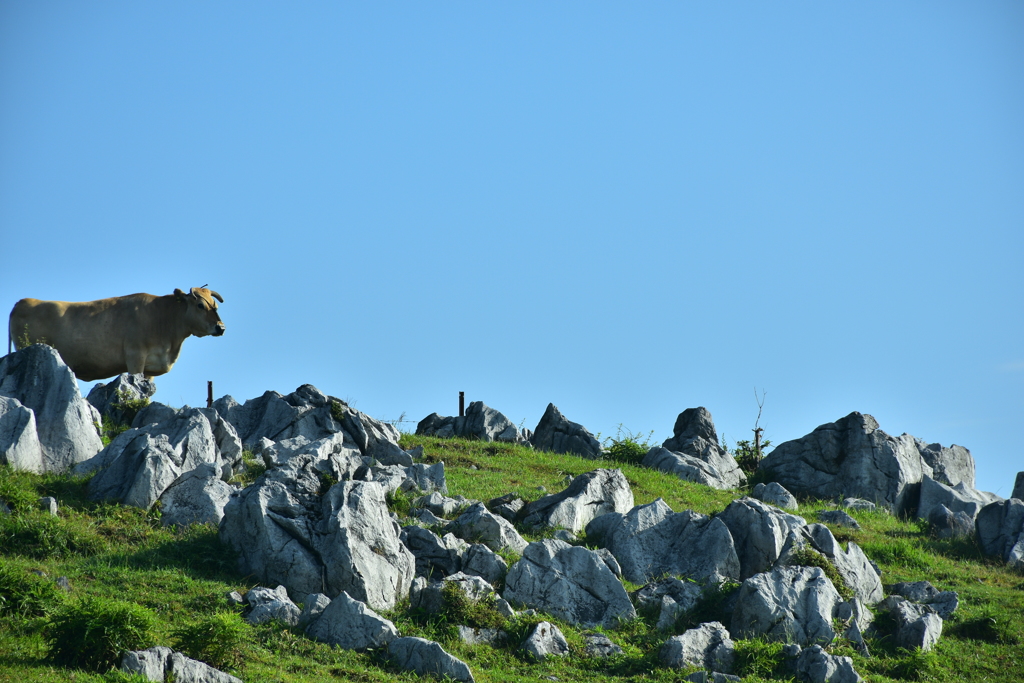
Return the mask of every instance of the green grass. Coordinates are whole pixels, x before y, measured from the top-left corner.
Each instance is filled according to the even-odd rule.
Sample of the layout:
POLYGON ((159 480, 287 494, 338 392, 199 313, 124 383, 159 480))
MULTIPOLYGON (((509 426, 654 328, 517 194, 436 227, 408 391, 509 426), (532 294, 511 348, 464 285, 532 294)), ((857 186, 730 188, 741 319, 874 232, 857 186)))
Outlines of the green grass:
MULTIPOLYGON (((217 540, 216 528, 201 525, 177 530, 162 528, 158 512, 91 503, 84 497, 86 479, 19 473, 0 467, 0 495, 15 511, 0 517, 0 683, 128 681, 121 674, 66 666, 49 657, 47 638, 70 605, 99 605, 97 620, 128 603, 153 619, 143 629, 154 643, 182 649, 216 662, 245 681, 416 681, 419 677, 390 669, 378 654, 348 652, 317 643, 276 623, 252 627, 241 622, 226 600, 227 592, 251 589, 255 580, 237 573, 235 556, 217 540), (38 508, 39 496, 54 495, 60 502, 60 515, 54 519, 38 508), (71 582, 71 594, 53 588, 53 580, 64 575, 71 582)), ((842 640, 831 645, 831 652, 853 657, 857 671, 869 681, 1024 681, 1024 576, 981 554, 972 541, 934 539, 926 525, 878 512, 851 512, 863 529, 830 528, 844 545, 853 540, 882 567, 884 584, 924 579, 960 594, 960 609, 946 624, 935 653, 905 653, 893 649, 884 616, 878 617, 883 635, 868 641, 872 656, 864 659, 842 640)), ((455 601, 444 613, 430 617, 410 612, 406 603, 387 614, 403 634, 432 638, 469 665, 480 683, 538 681, 554 675, 559 681, 587 683, 676 683, 687 673, 661 668, 656 653, 669 634, 656 631, 654 613, 605 632, 625 653, 607 661, 583 656, 583 631, 544 615, 503 620, 491 607, 455 601), (533 664, 522 657, 517 646, 540 619, 556 622, 568 638, 573 655, 565 659, 533 664), (456 622, 504 626, 510 635, 507 645, 497 647, 464 645, 454 636, 456 622)), ((402 435, 403 447, 422 445, 428 462, 445 461, 450 494, 485 500, 513 491, 530 501, 564 488, 564 479, 600 467, 620 467, 632 486, 637 505, 662 497, 675 511, 690 509, 714 515, 744 492, 720 492, 630 464, 541 453, 511 445, 402 435)), ((746 681, 788 680, 778 644, 738 640, 738 665, 746 681)), ((709 619, 727 620, 726 606, 736 587, 730 585, 678 620, 675 633, 709 619)), ((810 522, 828 503, 809 501, 797 512, 810 522)), ((401 514, 408 510, 410 495, 391 497, 389 505, 401 514)))

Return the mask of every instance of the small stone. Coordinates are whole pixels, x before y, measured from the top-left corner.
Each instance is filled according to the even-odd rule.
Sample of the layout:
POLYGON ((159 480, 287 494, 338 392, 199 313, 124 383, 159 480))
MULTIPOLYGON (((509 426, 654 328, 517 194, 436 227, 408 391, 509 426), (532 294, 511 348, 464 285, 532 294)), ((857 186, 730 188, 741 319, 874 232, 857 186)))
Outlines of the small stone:
POLYGON ((558 628, 550 623, 545 621, 538 624, 523 644, 523 648, 533 661, 542 661, 548 657, 553 656, 563 657, 569 655, 569 648, 568 643, 558 628))
POLYGON ((243 597, 238 591, 231 591, 226 595, 226 599, 229 605, 234 606, 239 606, 245 604, 243 597))
POLYGON ((59 588, 65 592, 70 593, 72 589, 69 579, 65 576, 59 576, 55 581, 55 583, 59 588))
POLYGON ((594 632, 588 632, 583 635, 586 644, 584 650, 587 655, 591 657, 609 657, 621 654, 623 650, 606 636, 602 634, 594 632))
POLYGON ((846 512, 842 510, 824 510, 817 513, 818 519, 824 523, 833 524, 857 530, 861 528, 858 522, 846 512))
POLYGON ((58 512, 58 504, 56 498, 47 496, 40 498, 40 505, 44 511, 48 511, 51 516, 57 516, 58 512))

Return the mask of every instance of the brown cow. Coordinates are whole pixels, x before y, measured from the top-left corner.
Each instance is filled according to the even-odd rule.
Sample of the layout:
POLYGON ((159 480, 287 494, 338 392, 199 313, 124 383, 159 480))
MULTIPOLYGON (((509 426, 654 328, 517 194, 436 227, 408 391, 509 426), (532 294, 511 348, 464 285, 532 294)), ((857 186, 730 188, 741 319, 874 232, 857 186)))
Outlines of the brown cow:
POLYGON ((186 293, 177 288, 172 295, 157 296, 141 293, 86 302, 43 301, 24 298, 15 304, 9 318, 9 336, 18 349, 33 343, 42 342, 53 346, 79 379, 89 381, 112 377, 124 372, 145 374, 147 378, 167 373, 178 358, 183 340, 189 336, 224 335, 225 327, 218 314, 218 301, 223 302, 221 295, 203 286, 186 293))

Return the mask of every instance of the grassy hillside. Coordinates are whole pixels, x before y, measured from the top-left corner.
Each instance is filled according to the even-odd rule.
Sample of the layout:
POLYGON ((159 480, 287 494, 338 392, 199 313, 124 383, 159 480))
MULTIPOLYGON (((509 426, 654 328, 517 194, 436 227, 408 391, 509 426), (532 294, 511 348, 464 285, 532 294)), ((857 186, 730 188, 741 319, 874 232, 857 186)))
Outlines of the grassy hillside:
MULTIPOLYGON (((61 629, 74 634, 73 615, 84 613, 134 626, 125 646, 167 645, 224 667, 247 681, 371 681, 420 680, 414 675, 392 671, 373 653, 356 654, 316 643, 280 625, 248 626, 228 603, 225 595, 257 585, 235 570, 235 556, 218 542, 216 529, 204 525, 176 531, 161 527, 159 513, 87 502, 82 479, 16 473, 0 468, 0 495, 15 511, 0 517, 0 681, 74 681, 129 680, 119 673, 98 673, 81 667, 89 662, 55 659, 48 643, 61 629), (37 498, 48 495, 60 500, 60 516, 53 518, 38 509, 37 498), (68 577, 70 593, 54 588, 56 577, 68 577)), ((936 650, 928 654, 895 652, 884 635, 868 643, 873 656, 864 659, 841 641, 829 649, 854 658, 856 668, 868 681, 1024 681, 1024 577, 982 556, 972 542, 933 539, 926 525, 877 513, 853 512, 863 530, 831 529, 841 541, 855 540, 882 568, 884 583, 927 579, 941 589, 959 591, 962 606, 946 626, 936 650)), ((498 615, 466 604, 429 619, 400 607, 387 615, 404 635, 419 635, 441 641, 446 649, 469 664, 478 682, 535 681, 553 676, 560 681, 679 681, 682 674, 659 667, 656 652, 668 634, 656 632, 649 616, 605 633, 626 652, 610 660, 589 659, 582 654, 582 631, 560 623, 575 653, 565 661, 529 664, 515 648, 539 617, 521 618, 501 624, 511 635, 509 647, 465 646, 453 636, 457 623, 494 624, 498 615)), ((446 462, 450 494, 485 500, 514 490, 529 500, 563 488, 565 477, 600 467, 621 467, 632 485, 637 505, 662 497, 674 510, 693 509, 709 515, 719 511, 741 493, 717 491, 632 465, 542 453, 515 446, 405 435, 403 447, 423 445, 427 460, 446 462)), ((747 681, 789 680, 780 669, 779 644, 739 640, 741 671, 747 681)), ((720 605, 732 587, 728 588, 679 622, 678 630, 715 617, 730 624, 720 605)), ((810 521, 825 504, 809 501, 798 512, 810 521)), ((398 498, 393 505, 400 512, 409 502, 398 498)))

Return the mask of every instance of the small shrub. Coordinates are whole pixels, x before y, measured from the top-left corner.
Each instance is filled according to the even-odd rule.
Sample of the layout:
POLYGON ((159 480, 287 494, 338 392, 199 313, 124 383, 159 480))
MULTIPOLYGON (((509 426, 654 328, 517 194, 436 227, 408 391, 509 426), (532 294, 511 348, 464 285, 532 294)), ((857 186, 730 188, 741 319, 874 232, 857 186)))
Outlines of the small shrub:
POLYGON ((601 444, 606 449, 604 456, 614 461, 639 465, 652 446, 653 430, 645 436, 639 432, 634 433, 620 424, 617 429, 616 437, 608 437, 601 444))
POLYGON ((176 648, 190 657, 204 662, 218 669, 232 668, 237 669, 242 662, 248 647, 248 642, 251 636, 251 628, 237 613, 221 612, 202 619, 172 632, 176 648))
POLYGON ((387 494, 386 499, 387 506, 389 510, 396 513, 400 518, 409 516, 412 508, 412 499, 409 494, 399 489, 397 489, 391 493, 387 494))
POLYGON ((59 608, 63 603, 65 596, 53 581, 0 560, 0 613, 7 614, 14 613, 26 617, 37 617, 45 615, 59 608))
POLYGON ((787 672, 785 658, 782 653, 784 644, 780 642, 771 642, 761 639, 737 640, 736 645, 735 673, 743 678, 750 676, 765 678, 786 678, 791 672, 787 672))
POLYGON ((347 406, 340 401, 334 400, 331 405, 331 415, 334 420, 340 423, 343 422, 346 416, 347 406))
POLYGON ((753 477, 759 467, 761 460, 766 453, 766 450, 771 444, 770 440, 765 439, 761 444, 761 451, 759 455, 753 443, 748 440, 738 440, 732 453, 742 471, 749 477, 753 477))
POLYGON ((739 589, 741 584, 727 581, 706 590, 704 596, 698 604, 692 609, 680 616, 676 623, 677 632, 696 627, 703 623, 717 621, 727 624, 731 622, 731 611, 730 600, 739 589))
POLYGON ((150 399, 145 397, 135 398, 132 392, 125 390, 116 392, 117 402, 111 404, 111 407, 121 413, 121 421, 126 429, 131 425, 139 411, 150 404, 150 399))
POLYGON ((97 598, 91 598, 68 605, 54 616, 44 629, 44 637, 49 648, 49 656, 56 664, 71 668, 82 668, 93 671, 102 672, 116 665, 124 651, 144 649, 154 645, 153 631, 156 620, 152 612, 145 608, 133 603, 97 598))
POLYGON ((30 473, 16 470, 5 464, 0 466, 0 501, 7 504, 13 513, 25 513, 38 508, 39 494, 35 486, 36 476, 30 473))
POLYGON ((77 554, 88 555, 101 551, 105 546, 104 542, 87 526, 79 524, 74 520, 36 512, 29 514, 0 516, 0 547, 11 548, 9 552, 38 559, 62 558, 77 554))
POLYGON ((467 596, 464 590, 455 582, 446 582, 442 588, 442 595, 444 599, 445 606, 441 616, 443 620, 453 624, 470 626, 476 628, 503 628, 508 620, 494 608, 495 597, 493 593, 480 600, 474 600, 467 596))
POLYGON ((789 560, 789 565, 793 566, 820 567, 842 597, 847 600, 851 599, 854 594, 834 564, 825 556, 811 548, 805 547, 793 553, 789 560))

